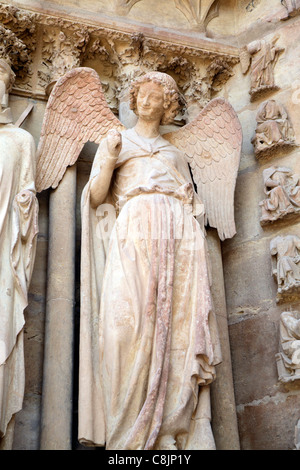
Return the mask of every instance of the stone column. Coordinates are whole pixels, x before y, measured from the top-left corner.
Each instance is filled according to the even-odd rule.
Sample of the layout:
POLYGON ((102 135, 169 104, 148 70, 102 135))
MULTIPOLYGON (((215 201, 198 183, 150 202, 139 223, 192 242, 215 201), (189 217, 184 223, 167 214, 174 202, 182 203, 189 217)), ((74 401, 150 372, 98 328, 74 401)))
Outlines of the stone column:
POLYGON ((76 165, 68 168, 57 189, 53 190, 50 195, 49 208, 49 239, 47 300, 46 309, 45 343, 41 435, 40 450, 70 450, 72 443, 72 412, 73 374, 74 305, 75 299, 75 248, 76 198, 76 165))
POLYGON ((227 318, 227 314, 222 259, 220 241, 216 229, 209 229, 207 232, 207 241, 211 263, 212 275, 212 294, 217 320, 221 345, 223 361, 217 368, 217 377, 211 386, 212 427, 217 450, 240 450, 235 400, 233 382, 230 347, 227 318))
MULTIPOLYGON (((48 276, 45 334, 45 345, 42 408, 41 435, 40 449, 45 450, 70 450, 72 446, 72 414, 73 378, 73 361, 75 285, 75 240, 76 218, 76 165, 67 168, 63 178, 56 189, 51 192, 49 203, 49 231, 48 276)), ((48 71, 48 85, 46 89, 46 94, 50 94, 56 81, 72 68, 81 66, 81 56, 89 40, 89 33, 84 26, 71 31, 61 30, 54 35, 52 28, 43 28, 43 40, 47 43, 47 47, 43 49, 42 63, 46 64, 48 71)))

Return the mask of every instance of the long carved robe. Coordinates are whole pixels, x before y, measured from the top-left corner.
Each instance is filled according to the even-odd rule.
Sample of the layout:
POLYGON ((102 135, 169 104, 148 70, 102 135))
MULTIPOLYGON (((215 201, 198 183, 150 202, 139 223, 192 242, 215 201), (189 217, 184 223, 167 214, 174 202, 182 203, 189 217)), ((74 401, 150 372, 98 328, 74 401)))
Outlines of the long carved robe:
POLYGON ((38 204, 35 194, 35 150, 34 141, 31 135, 25 131, 9 124, 0 129, 0 251, 1 255, 0 272, 0 437, 4 437, 8 425, 13 415, 22 408, 24 389, 24 363, 23 340, 24 310, 28 303, 27 294, 32 272, 35 254, 37 230, 38 204))
POLYGON ((269 44, 264 41, 259 40, 255 40, 248 45, 248 50, 251 55, 253 55, 252 63, 251 76, 251 89, 258 89, 264 86, 274 86, 274 75, 273 70, 274 64, 273 64, 277 57, 277 50, 274 46, 269 44))
POLYGON ((277 280, 279 289, 287 290, 287 289, 300 282, 299 249, 300 251, 300 239, 296 236, 292 235, 288 235, 284 237, 278 236, 271 240, 270 245, 270 252, 273 257, 277 256, 276 266, 277 270, 277 280))
POLYGON ((267 145, 271 145, 280 141, 293 141, 293 131, 289 122, 287 114, 283 106, 275 102, 275 100, 269 100, 262 104, 258 110, 256 118, 257 122, 256 135, 256 139, 263 142, 267 145))
POLYGON ((300 369, 300 320, 298 312, 282 312, 280 320, 280 329, 281 349, 282 347, 281 356, 285 366, 292 374, 299 373, 300 369))
POLYGON ((262 210, 262 217, 266 220, 276 220, 276 218, 282 214, 285 214, 289 212, 293 212, 294 210, 289 198, 289 179, 292 180, 291 174, 291 170, 285 167, 276 167, 274 166, 264 170, 263 174, 265 187, 264 191, 267 196, 265 200, 260 203, 262 210))
POLYGON ((184 448, 198 397, 198 386, 211 383, 215 376, 215 365, 221 361, 221 356, 216 323, 211 301, 207 257, 203 231, 193 215, 203 208, 193 190, 188 167, 181 153, 161 137, 154 139, 141 139, 134 130, 123 131, 121 151, 106 204, 98 207, 99 220, 90 205, 90 183, 99 170, 99 156, 96 156, 89 182, 84 190, 82 198, 81 320, 80 327, 79 430, 79 441, 87 445, 106 445, 106 449, 155 449, 159 438, 166 435, 172 436, 180 447, 184 448))

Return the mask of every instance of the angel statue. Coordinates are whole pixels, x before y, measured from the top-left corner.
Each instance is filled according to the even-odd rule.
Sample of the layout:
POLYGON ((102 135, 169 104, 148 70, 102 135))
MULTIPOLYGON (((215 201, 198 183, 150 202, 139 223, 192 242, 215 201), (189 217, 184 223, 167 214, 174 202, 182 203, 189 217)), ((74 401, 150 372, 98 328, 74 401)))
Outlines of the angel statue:
POLYGON ((57 185, 67 166, 75 161, 85 141, 91 140, 99 144, 89 180, 82 193, 81 294, 79 393, 79 441, 85 445, 104 446, 109 450, 194 449, 215 448, 210 423, 209 384, 215 379, 215 366, 222 361, 215 314, 211 297, 209 267, 204 228, 204 223, 217 228, 221 240, 235 235, 233 200, 241 147, 241 127, 236 115, 229 103, 220 98, 212 100, 193 121, 176 131, 161 136, 160 125, 172 123, 183 103, 174 78, 164 73, 150 71, 133 82, 130 91, 130 106, 138 117, 135 127, 128 130, 110 111, 103 94, 98 76, 92 69, 80 68, 71 71, 58 81, 50 97, 43 125, 38 165, 38 190, 57 185))

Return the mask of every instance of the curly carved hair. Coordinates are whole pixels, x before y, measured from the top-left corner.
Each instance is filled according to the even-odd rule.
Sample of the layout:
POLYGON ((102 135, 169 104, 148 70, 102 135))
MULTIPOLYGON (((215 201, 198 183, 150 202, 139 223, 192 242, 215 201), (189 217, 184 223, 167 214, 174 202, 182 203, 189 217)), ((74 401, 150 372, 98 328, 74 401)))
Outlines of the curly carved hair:
POLYGON ((12 69, 10 65, 10 60, 8 59, 0 58, 0 66, 2 66, 9 74, 9 83, 7 91, 9 93, 12 89, 15 79, 15 74, 12 69))
POLYGON ((169 75, 165 73, 159 72, 148 72, 134 81, 131 85, 130 92, 130 107, 138 116, 137 105, 137 97, 139 89, 141 85, 147 82, 153 82, 158 84, 163 87, 164 95, 164 107, 165 111, 162 117, 160 125, 164 125, 172 123, 174 119, 180 110, 184 107, 184 102, 182 96, 181 96, 176 83, 174 79, 169 75))

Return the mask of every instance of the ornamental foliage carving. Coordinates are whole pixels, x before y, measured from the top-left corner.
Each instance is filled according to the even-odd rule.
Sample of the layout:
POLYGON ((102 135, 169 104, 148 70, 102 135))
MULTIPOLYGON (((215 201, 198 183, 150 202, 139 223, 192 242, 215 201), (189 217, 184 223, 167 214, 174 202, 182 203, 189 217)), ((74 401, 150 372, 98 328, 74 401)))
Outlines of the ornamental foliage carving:
MULTIPOLYGON (((179 40, 172 42, 138 34, 116 31, 105 27, 79 23, 66 19, 58 18, 43 14, 30 12, 6 5, 0 5, 0 22, 23 42, 27 50, 26 71, 18 70, 14 92, 46 99, 57 79, 73 67, 84 66, 94 68, 101 78, 105 94, 111 108, 116 112, 121 98, 132 79, 150 70, 155 70, 168 73, 174 77, 182 93, 184 93, 189 105, 196 103, 197 111, 205 106, 232 74, 232 69, 239 60, 238 49, 230 46, 213 47, 210 43, 201 43, 200 46, 185 45, 179 40)), ((125 6, 130 7, 131 2, 117 2, 125 6)))

